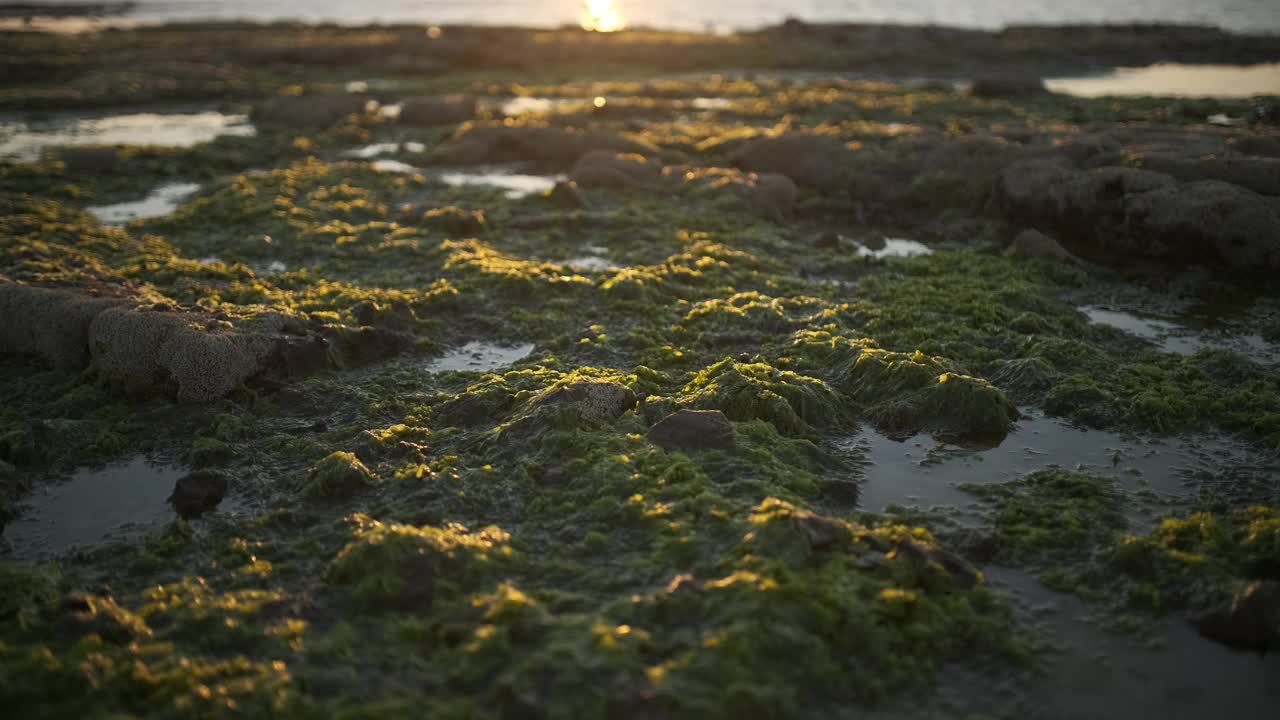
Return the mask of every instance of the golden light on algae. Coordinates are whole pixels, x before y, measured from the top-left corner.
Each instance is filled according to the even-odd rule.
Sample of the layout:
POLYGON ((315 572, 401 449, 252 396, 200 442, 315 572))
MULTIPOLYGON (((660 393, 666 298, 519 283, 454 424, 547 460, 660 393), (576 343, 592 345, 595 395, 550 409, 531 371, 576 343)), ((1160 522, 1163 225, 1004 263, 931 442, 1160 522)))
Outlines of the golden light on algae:
POLYGON ((615 32, 625 28, 625 21, 618 8, 618 3, 613 0, 584 0, 583 8, 580 14, 580 24, 584 30, 600 32, 615 32))

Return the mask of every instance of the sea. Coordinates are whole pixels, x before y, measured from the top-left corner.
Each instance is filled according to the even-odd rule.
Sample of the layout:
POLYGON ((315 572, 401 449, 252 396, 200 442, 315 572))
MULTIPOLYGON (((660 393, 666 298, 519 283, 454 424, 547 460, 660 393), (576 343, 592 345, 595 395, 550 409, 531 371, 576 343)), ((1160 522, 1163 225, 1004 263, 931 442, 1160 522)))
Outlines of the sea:
MULTIPOLYGON (((144 23, 199 20, 230 20, 332 22, 348 24, 397 23, 518 25, 528 27, 554 27, 584 24, 606 29, 633 27, 722 32, 768 26, 792 17, 813 22, 852 22, 938 25, 990 29, 1025 24, 1169 23, 1207 25, 1242 31, 1280 35, 1280 0, 485 0, 137 0, 124 19, 144 23)), ((112 0, 25 0, 24 4, 79 5, 112 0)))

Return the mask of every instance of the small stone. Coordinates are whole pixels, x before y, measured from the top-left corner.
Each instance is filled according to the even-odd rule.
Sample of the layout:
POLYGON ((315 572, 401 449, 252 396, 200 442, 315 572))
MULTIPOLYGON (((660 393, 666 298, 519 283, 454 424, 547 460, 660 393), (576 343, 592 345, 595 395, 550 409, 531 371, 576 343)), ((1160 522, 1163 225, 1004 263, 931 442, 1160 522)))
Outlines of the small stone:
POLYGON ((1198 617, 1192 619, 1192 623, 1203 636, 1230 647, 1255 651, 1262 654, 1280 649, 1280 582, 1272 581, 1254 582, 1236 595, 1230 603, 1211 610, 1198 617))
POLYGON ((735 447, 733 428, 729 421, 721 411, 715 410, 702 411, 685 409, 669 415, 650 429, 648 437, 651 442, 667 450, 697 450, 712 449, 729 450, 735 447))
POLYGON ((1054 239, 1034 229, 1027 229, 1018 234, 1004 252, 1005 256, 1009 257, 1069 264, 1080 264, 1081 260, 1064 248, 1054 239))
POLYGON ((873 234, 862 239, 859 243, 866 249, 877 252, 883 250, 887 245, 886 239, 883 235, 877 234, 873 234))
POLYGON ((307 483, 303 486, 303 494, 310 497, 349 497, 364 488, 376 484, 376 476, 351 452, 336 451, 319 462, 311 469, 307 483))
POLYGON ((213 470, 200 470, 181 478, 176 482, 174 490, 168 499, 182 518, 193 518, 216 508, 227 492, 229 483, 225 473, 213 470))
POLYGON ((901 558, 919 563, 938 566, 962 589, 968 590, 982 583, 983 574, 962 558, 945 550, 927 545, 904 535, 895 546, 891 559, 901 558))
POLYGON ((747 198, 754 210, 765 217, 778 222, 782 222, 790 218, 799 195, 799 191, 794 181, 784 175, 772 173, 764 173, 752 178, 748 186, 747 198))
POLYGON ((969 93, 972 97, 987 98, 1020 98, 1033 97, 1048 94, 1048 90, 1040 77, 1031 75, 997 75, 975 78, 971 83, 969 93))
POLYGON ((849 527, 844 523, 834 518, 819 515, 809 511, 797 509, 793 514, 793 520, 804 532, 812 549, 823 549, 834 545, 841 540, 846 540, 852 535, 849 527))
POLYGON ((834 248, 839 246, 841 239, 840 233, 828 230, 820 233, 814 238, 813 243, 814 247, 821 248, 834 248))
POLYGON ((589 204, 585 195, 576 182, 572 180, 562 180, 557 182, 548 195, 549 199, 558 207, 564 210, 581 210, 589 208, 589 204))
POLYGON ((377 305, 369 301, 363 301, 352 307, 351 311, 353 317, 360 326, 370 326, 374 325, 378 317, 379 309, 377 305))

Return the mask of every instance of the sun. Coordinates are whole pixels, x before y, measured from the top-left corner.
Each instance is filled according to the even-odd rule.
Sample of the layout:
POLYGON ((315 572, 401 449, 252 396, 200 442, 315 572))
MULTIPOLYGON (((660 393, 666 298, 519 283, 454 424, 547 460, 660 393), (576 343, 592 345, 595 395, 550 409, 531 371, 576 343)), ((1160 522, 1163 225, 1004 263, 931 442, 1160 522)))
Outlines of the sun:
POLYGON ((621 30, 625 27, 625 21, 613 0, 584 0, 583 7, 580 17, 580 22, 583 29, 598 32, 613 32, 621 30))

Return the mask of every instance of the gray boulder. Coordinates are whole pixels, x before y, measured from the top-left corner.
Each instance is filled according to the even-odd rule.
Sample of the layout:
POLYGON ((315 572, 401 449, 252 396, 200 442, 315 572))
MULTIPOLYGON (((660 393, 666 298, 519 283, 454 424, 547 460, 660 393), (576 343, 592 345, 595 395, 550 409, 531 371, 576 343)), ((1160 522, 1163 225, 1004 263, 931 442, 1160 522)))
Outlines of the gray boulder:
POLYGON ((1237 186, 1218 181, 1202 181, 1135 195, 1126 199, 1124 209, 1127 232, 1143 242, 1148 255, 1165 255, 1203 261, 1216 257, 1232 267, 1252 271, 1280 269, 1280 200, 1266 197, 1237 186))
POLYGON ((418 127, 428 127, 460 124, 474 118, 477 108, 477 102, 475 97, 460 95, 437 97, 415 97, 404 100, 397 120, 399 124, 418 127))
POLYGON ((856 154, 839 137, 808 133, 791 133, 773 137, 756 138, 745 143, 732 157, 732 164, 740 169, 763 174, 768 173, 786 176, 800 186, 829 191, 842 189, 848 182, 853 173, 856 154))
POLYGON ((734 431, 731 424, 722 412, 717 410, 692 410, 684 409, 669 415, 652 427, 648 433, 648 440, 668 451, 688 451, 712 449, 729 450, 735 447, 734 431))
POLYGON ((363 114, 368 100, 363 96, 351 94, 283 96, 265 101, 254 107, 250 119, 256 124, 263 127, 287 129, 321 129, 338 125, 354 114, 363 114))

